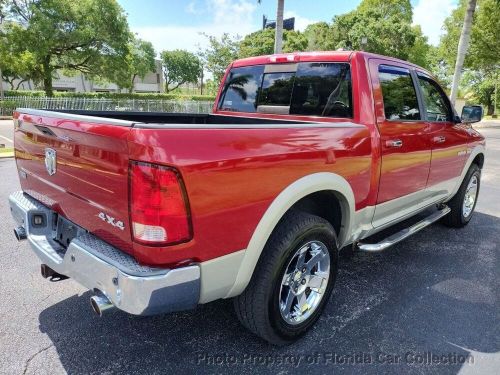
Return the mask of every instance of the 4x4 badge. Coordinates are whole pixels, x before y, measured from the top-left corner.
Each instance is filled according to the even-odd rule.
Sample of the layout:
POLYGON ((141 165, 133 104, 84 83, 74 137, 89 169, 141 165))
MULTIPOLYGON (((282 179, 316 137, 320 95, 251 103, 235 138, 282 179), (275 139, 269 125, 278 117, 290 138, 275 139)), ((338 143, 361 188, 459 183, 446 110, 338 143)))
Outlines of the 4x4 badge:
POLYGON ((125 229, 124 224, 122 221, 117 221, 115 218, 108 215, 102 212, 100 212, 97 216, 103 221, 123 231, 125 229))
POLYGON ((45 151, 45 163, 46 169, 49 175, 53 175, 56 173, 57 167, 56 152, 55 150, 50 148, 46 148, 45 151))

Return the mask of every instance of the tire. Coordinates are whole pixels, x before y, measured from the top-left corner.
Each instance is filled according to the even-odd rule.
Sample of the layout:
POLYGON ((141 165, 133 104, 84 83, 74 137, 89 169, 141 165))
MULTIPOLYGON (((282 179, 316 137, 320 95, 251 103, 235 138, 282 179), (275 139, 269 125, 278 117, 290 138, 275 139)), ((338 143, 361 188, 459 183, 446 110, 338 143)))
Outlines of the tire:
POLYGON ((472 164, 464 178, 464 179, 457 193, 447 204, 450 208, 451 212, 443 218, 443 223, 448 226, 458 228, 463 227, 469 223, 473 215, 477 201, 480 187, 481 170, 476 164, 472 164), (473 181, 476 181, 474 201, 471 203, 469 200, 468 209, 464 208, 466 197, 473 181))
POLYGON ((286 345, 303 336, 319 318, 331 294, 337 273, 338 255, 335 230, 329 222, 317 216, 297 211, 289 211, 279 223, 264 248, 251 280, 245 291, 234 299, 236 314, 243 325, 252 332, 274 345, 286 345), (301 312, 296 312, 301 301, 301 312))

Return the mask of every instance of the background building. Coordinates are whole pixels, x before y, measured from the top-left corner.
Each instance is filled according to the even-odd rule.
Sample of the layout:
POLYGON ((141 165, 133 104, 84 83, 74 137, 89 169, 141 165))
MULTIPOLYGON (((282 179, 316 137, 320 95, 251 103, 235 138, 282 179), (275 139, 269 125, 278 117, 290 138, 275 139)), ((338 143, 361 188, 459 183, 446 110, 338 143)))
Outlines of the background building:
MULTIPOLYGON (((112 83, 108 83, 94 82, 86 78, 84 74, 78 73, 73 76, 65 76, 62 72, 58 72, 53 80, 53 87, 54 91, 76 92, 128 92, 127 88, 120 90, 116 84, 112 83)), ((164 88, 164 80, 162 70, 162 65, 160 60, 156 60, 156 70, 145 75, 144 80, 137 76, 134 82, 134 92, 143 93, 152 93, 163 92, 164 88)), ((19 90, 39 90, 42 88, 37 88, 32 81, 27 81, 19 84, 19 90)), ((2 82, 5 91, 11 89, 9 82, 2 82)), ((13 83, 17 87, 18 81, 13 83)))

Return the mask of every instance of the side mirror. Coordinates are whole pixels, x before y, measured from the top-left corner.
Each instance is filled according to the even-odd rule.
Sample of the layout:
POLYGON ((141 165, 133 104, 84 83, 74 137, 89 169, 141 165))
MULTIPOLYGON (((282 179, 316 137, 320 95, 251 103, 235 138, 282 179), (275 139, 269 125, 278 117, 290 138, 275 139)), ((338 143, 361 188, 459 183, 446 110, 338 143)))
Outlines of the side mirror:
POLYGON ((463 123, 475 123, 481 121, 481 120, 483 116, 483 110, 481 106, 477 105, 472 105, 468 106, 464 106, 462 109, 461 119, 463 123))

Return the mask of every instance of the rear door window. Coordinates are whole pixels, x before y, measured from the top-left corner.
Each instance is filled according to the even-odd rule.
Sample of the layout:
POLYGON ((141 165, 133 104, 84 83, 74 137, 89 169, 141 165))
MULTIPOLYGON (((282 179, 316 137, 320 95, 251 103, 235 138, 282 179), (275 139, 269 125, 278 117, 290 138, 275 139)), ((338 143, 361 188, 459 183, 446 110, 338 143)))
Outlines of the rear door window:
POLYGON ((220 103, 219 109, 228 111, 243 112, 256 112, 257 106, 257 97, 261 85, 264 66, 261 65, 257 66, 251 66, 247 67, 233 68, 227 77, 220 103))
POLYGON ((324 116, 335 117, 352 117, 352 95, 350 69, 349 64, 341 63, 328 63, 315 62, 311 63, 303 63, 299 64, 292 96, 290 113, 300 115, 324 116))
POLYGON ((381 65, 379 68, 379 78, 382 91, 384 106, 385 116, 387 120, 419 120, 421 119, 417 96, 411 75, 409 69, 391 66, 381 65))

